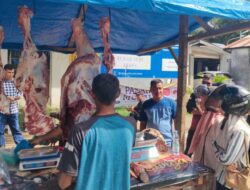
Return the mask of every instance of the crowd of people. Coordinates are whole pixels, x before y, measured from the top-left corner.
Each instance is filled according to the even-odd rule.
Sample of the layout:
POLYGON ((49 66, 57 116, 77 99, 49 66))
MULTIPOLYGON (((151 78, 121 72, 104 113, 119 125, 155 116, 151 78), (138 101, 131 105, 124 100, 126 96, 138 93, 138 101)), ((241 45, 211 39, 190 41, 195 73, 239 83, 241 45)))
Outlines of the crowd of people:
MULTIPOLYGON (((247 159, 250 154, 250 129, 249 125, 250 105, 250 92, 240 86, 232 84, 221 84, 218 86, 213 86, 213 79, 211 75, 203 75, 202 84, 196 87, 190 97, 187 103, 187 112, 192 113, 192 118, 191 125, 189 129, 184 153, 192 158, 192 160, 213 169, 215 173, 216 182, 213 189, 220 190, 229 190, 234 188, 226 182, 227 168, 232 167, 239 172, 247 168, 249 161, 247 159)), ((141 130, 148 128, 155 128, 161 132, 170 148, 172 147, 174 126, 174 122, 176 114, 176 104, 175 100, 168 98, 163 95, 163 84, 161 80, 156 79, 151 81, 150 90, 152 94, 152 98, 144 101, 141 108, 139 119, 141 123, 141 130)))
MULTIPOLYGON (((135 107, 130 108, 131 113, 131 117, 140 122, 140 126, 137 130, 131 122, 115 113, 115 100, 120 94, 119 80, 114 75, 108 74, 99 74, 94 79, 92 85, 92 95, 96 105, 96 112, 89 120, 80 123, 74 126, 69 136, 58 168, 61 172, 58 182, 59 187, 62 189, 68 188, 72 183, 76 183, 77 189, 90 189, 94 186, 98 189, 129 189, 130 185, 130 175, 129 171, 132 148, 135 141, 135 136, 136 130, 141 131, 147 128, 153 128, 159 130, 162 135, 165 139, 167 146, 171 149, 173 145, 173 135, 175 128, 175 121, 177 110, 176 101, 163 95, 163 82, 159 79, 152 80, 150 84, 150 91, 153 97, 146 100, 142 92, 136 92, 138 103, 135 107)), ((235 85, 225 84, 215 87, 212 84, 212 76, 205 75, 202 80, 202 84, 196 87, 190 97, 187 104, 187 111, 192 114, 192 121, 189 129, 184 153, 191 157, 194 162, 198 162, 214 170, 216 179, 215 190, 227 190, 232 188, 225 181, 226 170, 228 166, 233 166, 240 171, 247 167, 246 154, 249 154, 250 134, 250 128, 247 122, 247 117, 250 112, 250 93, 242 87, 235 85)), ((7 97, 8 103, 8 114, 0 109, 0 147, 5 145, 4 136, 5 124, 9 125, 16 145, 23 139, 18 123, 18 111, 17 102, 20 98, 22 93, 16 89, 13 82, 14 68, 10 64, 4 66, 5 74, 2 84, 4 93, 7 97)), ((34 139, 30 142, 35 145, 54 137, 53 136, 41 137, 39 139, 34 139)))
POLYGON ((194 90, 194 94, 196 101, 196 103, 192 110, 193 118, 191 126, 188 135, 185 152, 188 156, 192 156, 193 161, 200 163, 214 170, 215 174, 216 182, 213 189, 220 190, 229 190, 234 188, 226 181, 227 169, 229 167, 234 167, 235 171, 241 172, 248 167, 249 160, 247 160, 249 152, 250 136, 250 128, 247 122, 247 117, 250 113, 250 92, 240 86, 229 84, 222 84, 215 88, 207 86, 207 87, 200 85, 194 90), (197 112, 199 106, 203 107, 199 113, 198 119, 194 122, 194 118, 196 119, 197 112), (201 99, 198 101, 200 105, 197 106, 197 99, 201 99))

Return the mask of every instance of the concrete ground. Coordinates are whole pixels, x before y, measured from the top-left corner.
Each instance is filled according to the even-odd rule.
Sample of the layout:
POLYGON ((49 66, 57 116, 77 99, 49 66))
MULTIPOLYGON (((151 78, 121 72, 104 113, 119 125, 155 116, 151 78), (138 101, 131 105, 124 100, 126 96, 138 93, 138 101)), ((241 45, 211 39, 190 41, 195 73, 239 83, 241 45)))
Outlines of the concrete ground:
MULTIPOLYGON (((12 137, 11 133, 7 133, 6 135, 5 133, 6 147, 4 147, 8 149, 15 148, 15 146, 16 146, 12 137)), ((27 132, 23 132, 23 134, 24 138, 28 140, 32 138, 33 136, 28 134, 27 132)))

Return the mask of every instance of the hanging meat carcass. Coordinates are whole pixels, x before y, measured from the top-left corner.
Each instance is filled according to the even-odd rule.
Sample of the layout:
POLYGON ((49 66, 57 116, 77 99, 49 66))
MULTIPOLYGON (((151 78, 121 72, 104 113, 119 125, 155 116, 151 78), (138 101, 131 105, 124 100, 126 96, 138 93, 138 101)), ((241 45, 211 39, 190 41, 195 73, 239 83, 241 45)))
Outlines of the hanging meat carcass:
POLYGON ((100 25, 102 40, 103 38, 104 49, 103 62, 107 69, 108 73, 112 73, 112 70, 114 66, 115 62, 115 60, 111 50, 109 42, 110 24, 110 19, 107 17, 103 17, 100 21, 100 25))
POLYGON ((40 106, 37 103, 32 93, 34 89, 33 81, 33 77, 31 75, 29 78, 25 80, 24 90, 23 92, 26 104, 24 111, 25 115, 24 120, 24 127, 28 130, 29 134, 39 136, 47 133, 56 127, 55 123, 54 123, 52 118, 44 114, 44 112, 40 106))
POLYGON ((3 88, 2 81, 4 77, 4 70, 2 61, 1 56, 1 48, 4 38, 4 33, 3 28, 4 27, 0 26, 0 110, 2 113, 6 113, 6 114, 10 113, 9 107, 10 105, 9 106, 9 101, 5 95, 4 94, 3 88))
POLYGON ((48 67, 47 58, 45 54, 38 51, 36 47, 31 38, 30 29, 31 31, 30 19, 33 15, 32 11, 28 8, 24 6, 24 7, 19 8, 18 24, 20 25, 23 31, 24 37, 23 50, 20 57, 18 67, 16 73, 16 85, 19 90, 23 91, 25 82, 30 76, 33 78, 33 83, 34 89, 33 87, 31 93, 34 98, 39 106, 44 112, 49 96, 49 72, 48 67))
POLYGON ((22 29, 24 34, 23 50, 20 58, 19 63, 16 74, 16 85, 19 90, 23 91, 24 96, 26 105, 24 111, 24 126, 28 131, 31 134, 38 136, 48 133, 51 130, 57 126, 53 122, 52 118, 46 116, 45 111, 46 106, 49 96, 49 72, 47 63, 47 59, 44 53, 39 53, 35 45, 32 41, 30 33, 30 19, 33 14, 31 10, 25 6, 20 8, 19 9, 19 13, 18 22, 22 29))
MULTIPOLYGON (((95 111, 95 105, 91 95, 91 84, 94 77, 100 73, 100 66, 101 66, 99 57, 96 55, 94 50, 84 30, 80 19, 76 19, 72 21, 73 36, 72 34, 73 39, 76 44, 77 59, 71 63, 62 77, 61 82, 61 92, 60 109, 59 118, 61 122, 60 124, 61 128, 56 128, 59 130, 54 130, 50 133, 40 138, 33 140, 33 143, 36 144, 42 141, 46 141, 54 137, 59 136, 62 131, 64 139, 63 138, 62 144, 66 140, 71 129, 74 125, 82 121, 86 121, 95 111)), ((114 55, 110 55, 112 59, 112 66, 109 66, 106 64, 108 72, 112 69, 114 61, 113 56, 114 55)), ((108 43, 108 38, 104 41, 108 43)), ((102 24, 101 27, 107 26, 102 24)), ((106 31, 104 36, 107 34, 106 31)))
POLYGON ((100 66, 101 66, 99 57, 95 53, 94 49, 88 39, 87 35, 83 29, 82 23, 80 19, 74 19, 72 22, 73 38, 76 44, 77 59, 72 62, 69 66, 64 74, 61 79, 61 91, 60 114, 61 127, 63 130, 63 136, 67 137, 69 132, 74 125, 75 124, 85 120, 89 119, 91 115, 95 112, 95 105, 91 95, 91 86, 93 78, 100 73, 100 66))

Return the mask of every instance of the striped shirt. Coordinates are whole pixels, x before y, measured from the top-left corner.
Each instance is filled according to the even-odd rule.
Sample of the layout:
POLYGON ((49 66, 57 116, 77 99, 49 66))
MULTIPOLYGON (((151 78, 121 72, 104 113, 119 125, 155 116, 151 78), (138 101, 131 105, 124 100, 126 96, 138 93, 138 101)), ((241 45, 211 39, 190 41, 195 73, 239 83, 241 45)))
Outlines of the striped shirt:
POLYGON ((238 169, 240 170, 246 167, 246 154, 248 154, 248 150, 246 150, 244 145, 245 139, 249 145, 250 129, 244 117, 242 116, 229 115, 228 120, 227 120, 223 129, 222 130, 220 125, 219 125, 216 130, 217 130, 216 134, 218 134, 213 144, 214 146, 214 151, 217 158, 220 164, 219 165, 216 170, 216 178, 218 182, 224 186, 225 186, 225 182, 226 168, 227 166, 232 164, 236 164, 238 169), (247 140, 245 137, 248 137, 247 140))
MULTIPOLYGON (((13 80, 5 80, 4 82, 3 80, 3 85, 4 93, 7 97, 9 96, 18 97, 19 97, 23 94, 15 87, 14 82, 13 80)), ((14 101, 10 103, 10 114, 18 113, 18 106, 17 101, 14 101)))

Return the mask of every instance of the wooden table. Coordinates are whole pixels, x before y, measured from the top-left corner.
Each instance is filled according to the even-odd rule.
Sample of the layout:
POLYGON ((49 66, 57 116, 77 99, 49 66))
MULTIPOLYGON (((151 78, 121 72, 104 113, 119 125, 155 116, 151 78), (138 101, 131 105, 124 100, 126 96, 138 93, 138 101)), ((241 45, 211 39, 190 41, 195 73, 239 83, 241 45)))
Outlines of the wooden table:
MULTIPOLYGON (((214 179, 214 175, 212 171, 206 171, 208 172, 204 172, 197 175, 192 175, 184 177, 178 177, 173 179, 169 179, 159 178, 159 179, 152 182, 146 183, 140 183, 133 185, 131 185, 131 190, 148 190, 152 189, 156 190, 165 190, 163 189, 172 190, 186 190, 187 187, 191 187, 193 188, 188 188, 188 190, 211 190, 213 189, 214 179)), ((42 189, 51 190, 56 190, 57 188, 57 176, 53 170, 41 170, 37 172, 32 172, 30 175, 22 177, 17 178, 16 177, 13 185, 5 186, 10 190, 44 190, 42 189), (40 178, 42 179, 42 183, 38 184, 34 183, 33 179, 36 177, 40 178), (46 175, 46 176, 50 175, 51 173, 51 177, 47 178, 43 177, 46 175)), ((14 174, 15 173, 11 172, 12 177, 14 180, 14 174)), ((0 189, 4 187, 0 186, 0 189)))
POLYGON ((213 172, 209 172, 201 174, 200 174, 196 176, 183 177, 172 179, 164 180, 160 180, 155 182, 147 183, 140 183, 136 185, 132 185, 131 188, 131 190, 152 190, 150 189, 159 190, 165 190, 163 189, 170 190, 186 190, 184 189, 193 190, 213 190, 214 188, 215 179, 214 176, 213 172))

